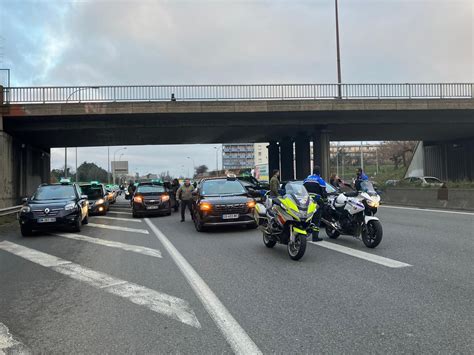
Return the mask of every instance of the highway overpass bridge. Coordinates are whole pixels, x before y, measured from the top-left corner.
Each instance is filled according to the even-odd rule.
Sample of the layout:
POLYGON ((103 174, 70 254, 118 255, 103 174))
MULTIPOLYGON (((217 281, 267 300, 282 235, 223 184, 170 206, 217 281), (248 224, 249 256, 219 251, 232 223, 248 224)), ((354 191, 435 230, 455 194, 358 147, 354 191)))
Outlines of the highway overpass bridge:
POLYGON ((49 150, 53 147, 69 147, 119 145, 216 143, 235 142, 269 142, 269 169, 281 167, 283 179, 302 178, 310 171, 310 141, 313 141, 314 154, 325 175, 329 174, 329 140, 423 140, 429 143, 431 158, 436 145, 439 151, 432 160, 449 179, 449 151, 453 145, 458 147, 456 169, 464 169, 458 178, 474 179, 474 84, 459 84, 345 84, 340 86, 335 84, 267 85, 192 85, 150 86, 22 87, 3 88, 0 125, 2 154, 1 160, 2 168, 0 200, 11 202, 21 196, 31 192, 40 182, 49 179, 49 150), (294 157, 296 161, 296 173, 293 166, 294 157), (292 157, 294 143, 296 156, 292 157))

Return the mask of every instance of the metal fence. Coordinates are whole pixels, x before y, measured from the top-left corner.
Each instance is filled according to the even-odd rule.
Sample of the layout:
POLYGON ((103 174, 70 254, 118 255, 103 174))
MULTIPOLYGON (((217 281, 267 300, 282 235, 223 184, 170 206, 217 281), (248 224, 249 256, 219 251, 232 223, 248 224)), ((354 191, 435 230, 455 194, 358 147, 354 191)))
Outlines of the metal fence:
POLYGON ((20 205, 16 206, 0 209, 0 217, 6 216, 8 215, 15 214, 19 212, 23 206, 24 205, 20 205))
POLYGON ((132 86, 90 86, 34 87, 4 87, 3 103, 41 103, 104 102, 151 101, 204 101, 259 100, 286 100, 309 99, 384 99, 403 98, 408 99, 431 98, 474 98, 474 83, 413 83, 411 84, 271 84, 233 85, 154 85, 132 86))

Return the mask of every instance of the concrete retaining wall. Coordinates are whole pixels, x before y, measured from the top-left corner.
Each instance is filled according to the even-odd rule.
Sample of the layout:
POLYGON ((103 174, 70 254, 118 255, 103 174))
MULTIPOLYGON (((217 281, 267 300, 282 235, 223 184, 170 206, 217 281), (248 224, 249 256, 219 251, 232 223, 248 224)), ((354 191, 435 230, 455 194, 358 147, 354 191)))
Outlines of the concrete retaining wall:
POLYGON ((388 204, 428 208, 439 208, 461 210, 474 211, 474 189, 447 189, 425 188, 386 188, 381 194, 382 203, 388 204))

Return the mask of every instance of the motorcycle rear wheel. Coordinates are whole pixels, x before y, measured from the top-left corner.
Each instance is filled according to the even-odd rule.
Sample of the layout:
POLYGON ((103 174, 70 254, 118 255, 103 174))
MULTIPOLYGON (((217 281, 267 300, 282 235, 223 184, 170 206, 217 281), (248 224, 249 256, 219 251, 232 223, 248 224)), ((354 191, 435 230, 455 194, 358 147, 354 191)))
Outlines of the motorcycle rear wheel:
POLYGON ((383 232, 382 226, 380 222, 381 221, 373 220, 367 223, 367 226, 365 231, 363 231, 362 236, 362 240, 366 247, 370 248, 374 248, 378 246, 382 240, 383 232))
POLYGON ((263 241, 266 247, 268 248, 272 248, 276 245, 276 241, 269 236, 269 235, 264 232, 263 235, 263 241))
POLYGON ((295 240, 293 243, 290 239, 287 246, 288 253, 291 259, 296 260, 298 260, 302 258, 305 252, 307 243, 306 238, 306 237, 299 234, 295 234, 295 240))
POLYGON ((326 226, 325 230, 328 237, 332 239, 336 239, 340 236, 340 232, 339 232, 330 226, 330 225, 326 225, 326 226))

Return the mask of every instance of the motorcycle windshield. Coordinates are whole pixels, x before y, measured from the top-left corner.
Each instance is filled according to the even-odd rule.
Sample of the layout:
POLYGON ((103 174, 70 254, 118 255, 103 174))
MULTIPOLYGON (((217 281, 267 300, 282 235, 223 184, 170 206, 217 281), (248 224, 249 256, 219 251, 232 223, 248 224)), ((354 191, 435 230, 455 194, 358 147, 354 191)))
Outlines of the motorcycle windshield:
POLYGON ((302 184, 298 184, 290 182, 286 184, 285 189, 285 193, 290 196, 295 201, 297 205, 301 207, 305 207, 308 205, 310 198, 309 194, 306 189, 302 184))
POLYGON ((369 195, 373 195, 377 194, 373 185, 370 181, 366 180, 365 180, 360 183, 360 191, 368 193, 369 195))

